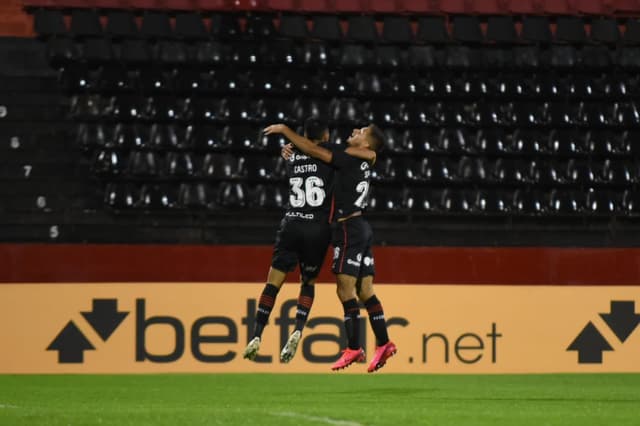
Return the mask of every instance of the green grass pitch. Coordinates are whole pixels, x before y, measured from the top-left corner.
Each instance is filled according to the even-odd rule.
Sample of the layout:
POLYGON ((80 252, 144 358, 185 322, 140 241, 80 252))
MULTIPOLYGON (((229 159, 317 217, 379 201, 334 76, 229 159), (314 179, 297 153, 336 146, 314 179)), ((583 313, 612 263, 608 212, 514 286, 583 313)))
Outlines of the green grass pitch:
POLYGON ((0 425, 258 425, 331 425, 335 426, 388 425, 450 425, 533 426, 640 425, 640 374, 528 375, 398 375, 379 373, 368 375, 337 374, 307 374, 103 375, 0 376, 0 425))

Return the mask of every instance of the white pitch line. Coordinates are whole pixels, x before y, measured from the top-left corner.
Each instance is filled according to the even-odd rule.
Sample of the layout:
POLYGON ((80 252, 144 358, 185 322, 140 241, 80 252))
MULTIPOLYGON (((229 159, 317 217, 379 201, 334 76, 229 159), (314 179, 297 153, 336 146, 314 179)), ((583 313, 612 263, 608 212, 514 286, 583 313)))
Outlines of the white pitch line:
POLYGON ((284 417, 289 417, 301 419, 308 421, 313 421, 326 424, 337 426, 364 426, 363 424, 356 422, 346 420, 342 420, 334 419, 327 417, 311 416, 299 413, 291 412, 282 412, 278 413, 269 413, 271 414, 284 417))
POLYGON ((5 404, 0 404, 0 409, 9 408, 15 409, 16 408, 20 408, 16 406, 15 405, 5 404))

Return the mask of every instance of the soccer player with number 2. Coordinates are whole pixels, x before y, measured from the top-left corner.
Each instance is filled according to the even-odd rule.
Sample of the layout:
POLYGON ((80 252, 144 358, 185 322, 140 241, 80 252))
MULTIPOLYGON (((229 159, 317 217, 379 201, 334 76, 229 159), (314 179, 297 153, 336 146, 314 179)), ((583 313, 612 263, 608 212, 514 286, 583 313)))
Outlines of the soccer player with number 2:
POLYGON ((336 275, 338 295, 343 305, 348 346, 333 366, 333 371, 347 367, 357 361, 364 361, 365 353, 360 344, 359 327, 359 311, 358 298, 363 302, 368 312, 370 323, 376 337, 377 345, 375 354, 368 367, 368 372, 373 372, 384 366, 388 358, 394 355, 397 349, 394 343, 389 340, 386 323, 382 306, 373 289, 374 263, 372 252, 372 231, 370 225, 362 216, 363 211, 366 206, 370 183, 371 168, 375 162, 377 153, 384 144, 384 133, 374 124, 353 131, 347 142, 348 146, 344 151, 327 149, 296 133, 283 124, 275 124, 264 129, 265 134, 281 134, 288 138, 297 149, 332 166, 337 173, 334 191, 335 213, 332 240, 334 251, 332 270, 336 275))

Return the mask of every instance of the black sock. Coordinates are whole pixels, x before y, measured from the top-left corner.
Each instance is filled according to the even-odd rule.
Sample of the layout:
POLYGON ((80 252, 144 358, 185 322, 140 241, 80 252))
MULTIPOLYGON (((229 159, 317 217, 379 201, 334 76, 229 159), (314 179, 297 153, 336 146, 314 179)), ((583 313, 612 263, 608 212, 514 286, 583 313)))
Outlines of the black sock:
POLYGON ((276 297, 279 291, 279 288, 269 283, 267 283, 264 288, 260 298, 256 315, 256 319, 253 337, 261 337, 264 327, 267 325, 270 314, 275 302, 276 297))
POLYGON ((302 284, 301 287, 298 299, 296 317, 295 330, 302 331, 305 325, 309 315, 314 299, 314 285, 302 284))
POLYGON ((359 323, 359 312, 360 308, 355 298, 343 302, 345 331, 346 330, 348 345, 350 349, 356 350, 360 348, 359 323))
POLYGON ((367 310, 371 326, 375 335, 378 346, 384 345, 389 341, 384 313, 381 303, 375 295, 374 295, 364 302, 367 310))

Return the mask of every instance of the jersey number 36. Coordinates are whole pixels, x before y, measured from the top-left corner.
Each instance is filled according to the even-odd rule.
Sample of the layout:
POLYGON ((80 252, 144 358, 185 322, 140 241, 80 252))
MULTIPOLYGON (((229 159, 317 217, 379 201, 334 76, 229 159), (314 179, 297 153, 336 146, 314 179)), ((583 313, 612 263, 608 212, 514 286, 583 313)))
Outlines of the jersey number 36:
POLYGON ((324 183, 322 179, 316 176, 311 176, 304 179, 300 177, 289 178, 290 188, 290 206, 294 208, 301 208, 307 205, 311 207, 316 207, 321 206, 325 199, 326 195, 324 188, 324 183))

